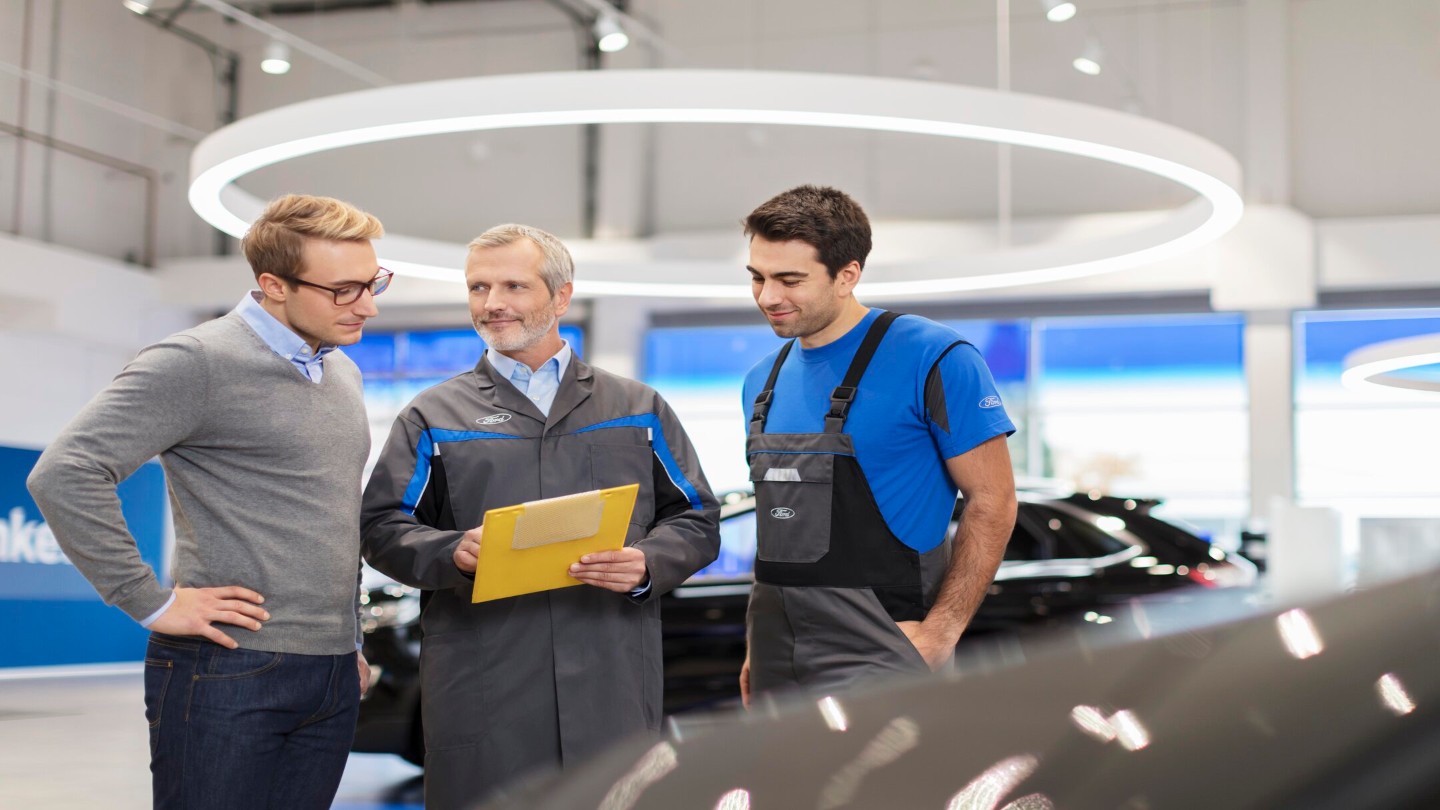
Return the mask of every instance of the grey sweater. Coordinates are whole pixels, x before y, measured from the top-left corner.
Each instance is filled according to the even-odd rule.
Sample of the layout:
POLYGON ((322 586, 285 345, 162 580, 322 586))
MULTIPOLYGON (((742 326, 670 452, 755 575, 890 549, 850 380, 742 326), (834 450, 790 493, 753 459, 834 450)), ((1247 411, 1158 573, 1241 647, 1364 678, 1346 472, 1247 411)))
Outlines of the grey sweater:
POLYGON ((157 453, 166 474, 176 534, 173 581, 187 587, 243 585, 262 594, 271 619, 257 632, 226 624, 219 627, 245 648, 303 654, 339 654, 355 650, 361 478, 370 445, 359 370, 339 351, 327 355, 321 384, 311 382, 269 348, 235 312, 148 346, 84 409, 43 454, 28 480, 29 488, 64 552, 106 601, 140 621, 157 611, 170 596, 139 554, 122 516, 115 486, 157 453))

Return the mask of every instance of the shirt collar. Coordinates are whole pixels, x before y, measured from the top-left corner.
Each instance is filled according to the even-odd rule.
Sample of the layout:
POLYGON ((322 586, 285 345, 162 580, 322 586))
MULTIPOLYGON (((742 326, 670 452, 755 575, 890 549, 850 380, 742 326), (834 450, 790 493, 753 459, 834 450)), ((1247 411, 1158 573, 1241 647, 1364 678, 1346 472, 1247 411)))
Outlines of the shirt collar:
POLYGON ((335 345, 323 346, 312 355, 308 343, 264 309, 260 302, 262 294, 259 290, 253 290, 243 297, 234 310, 273 352, 292 362, 298 359, 307 362, 317 361, 335 349, 335 345))
MULTIPOLYGON (((486 350, 486 356, 490 363, 501 376, 508 380, 512 379, 517 369, 521 364, 515 360, 491 348, 486 350)), ((559 351, 542 365, 535 373, 540 374, 553 364, 556 380, 562 378, 569 364, 572 354, 568 341, 562 340, 562 346, 559 351)))

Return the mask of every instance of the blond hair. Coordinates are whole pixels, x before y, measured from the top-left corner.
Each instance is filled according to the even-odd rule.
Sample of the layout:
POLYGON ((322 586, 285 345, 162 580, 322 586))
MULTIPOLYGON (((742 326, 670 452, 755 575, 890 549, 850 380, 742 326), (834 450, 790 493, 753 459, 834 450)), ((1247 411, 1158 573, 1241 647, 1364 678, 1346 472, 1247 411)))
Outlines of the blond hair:
POLYGON ((501 247, 515 242, 523 238, 532 242, 541 250, 543 257, 541 276, 552 298, 562 286, 573 281, 574 265, 570 252, 557 237, 541 229, 519 224, 503 224, 491 228, 475 238, 467 245, 470 250, 501 247))
POLYGON ((297 280, 302 271, 302 252, 306 238, 336 241, 365 241, 383 236, 383 227, 377 218, 347 203, 328 197, 291 194, 272 200, 242 239, 242 250, 256 277, 267 273, 291 282, 297 280))

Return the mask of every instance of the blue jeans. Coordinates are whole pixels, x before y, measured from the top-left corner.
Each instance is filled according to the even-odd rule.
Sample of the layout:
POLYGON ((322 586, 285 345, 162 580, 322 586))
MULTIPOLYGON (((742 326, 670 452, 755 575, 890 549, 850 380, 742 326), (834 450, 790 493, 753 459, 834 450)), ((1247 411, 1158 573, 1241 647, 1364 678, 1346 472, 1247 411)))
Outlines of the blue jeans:
POLYGON ((225 648, 202 639, 151 633, 145 660, 145 715, 149 723, 154 808, 204 810, 279 808, 329 808, 339 784, 353 739, 359 707, 359 686, 356 655, 303 655, 225 648))

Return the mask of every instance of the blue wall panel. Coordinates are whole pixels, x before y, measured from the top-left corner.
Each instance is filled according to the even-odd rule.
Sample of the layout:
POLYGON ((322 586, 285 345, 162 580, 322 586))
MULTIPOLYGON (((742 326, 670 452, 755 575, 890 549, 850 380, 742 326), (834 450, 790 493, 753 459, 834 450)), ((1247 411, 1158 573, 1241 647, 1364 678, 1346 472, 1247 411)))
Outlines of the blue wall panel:
MULTIPOLYGON (((25 666, 142 660, 147 632, 118 609, 104 605, 91 587, 55 545, 49 529, 25 487, 25 480, 39 456, 39 451, 0 447, 0 629, 0 666, 25 666)), ((124 518, 137 539, 142 559, 169 580, 163 570, 167 500, 163 472, 154 461, 143 466, 119 487, 124 518)))

